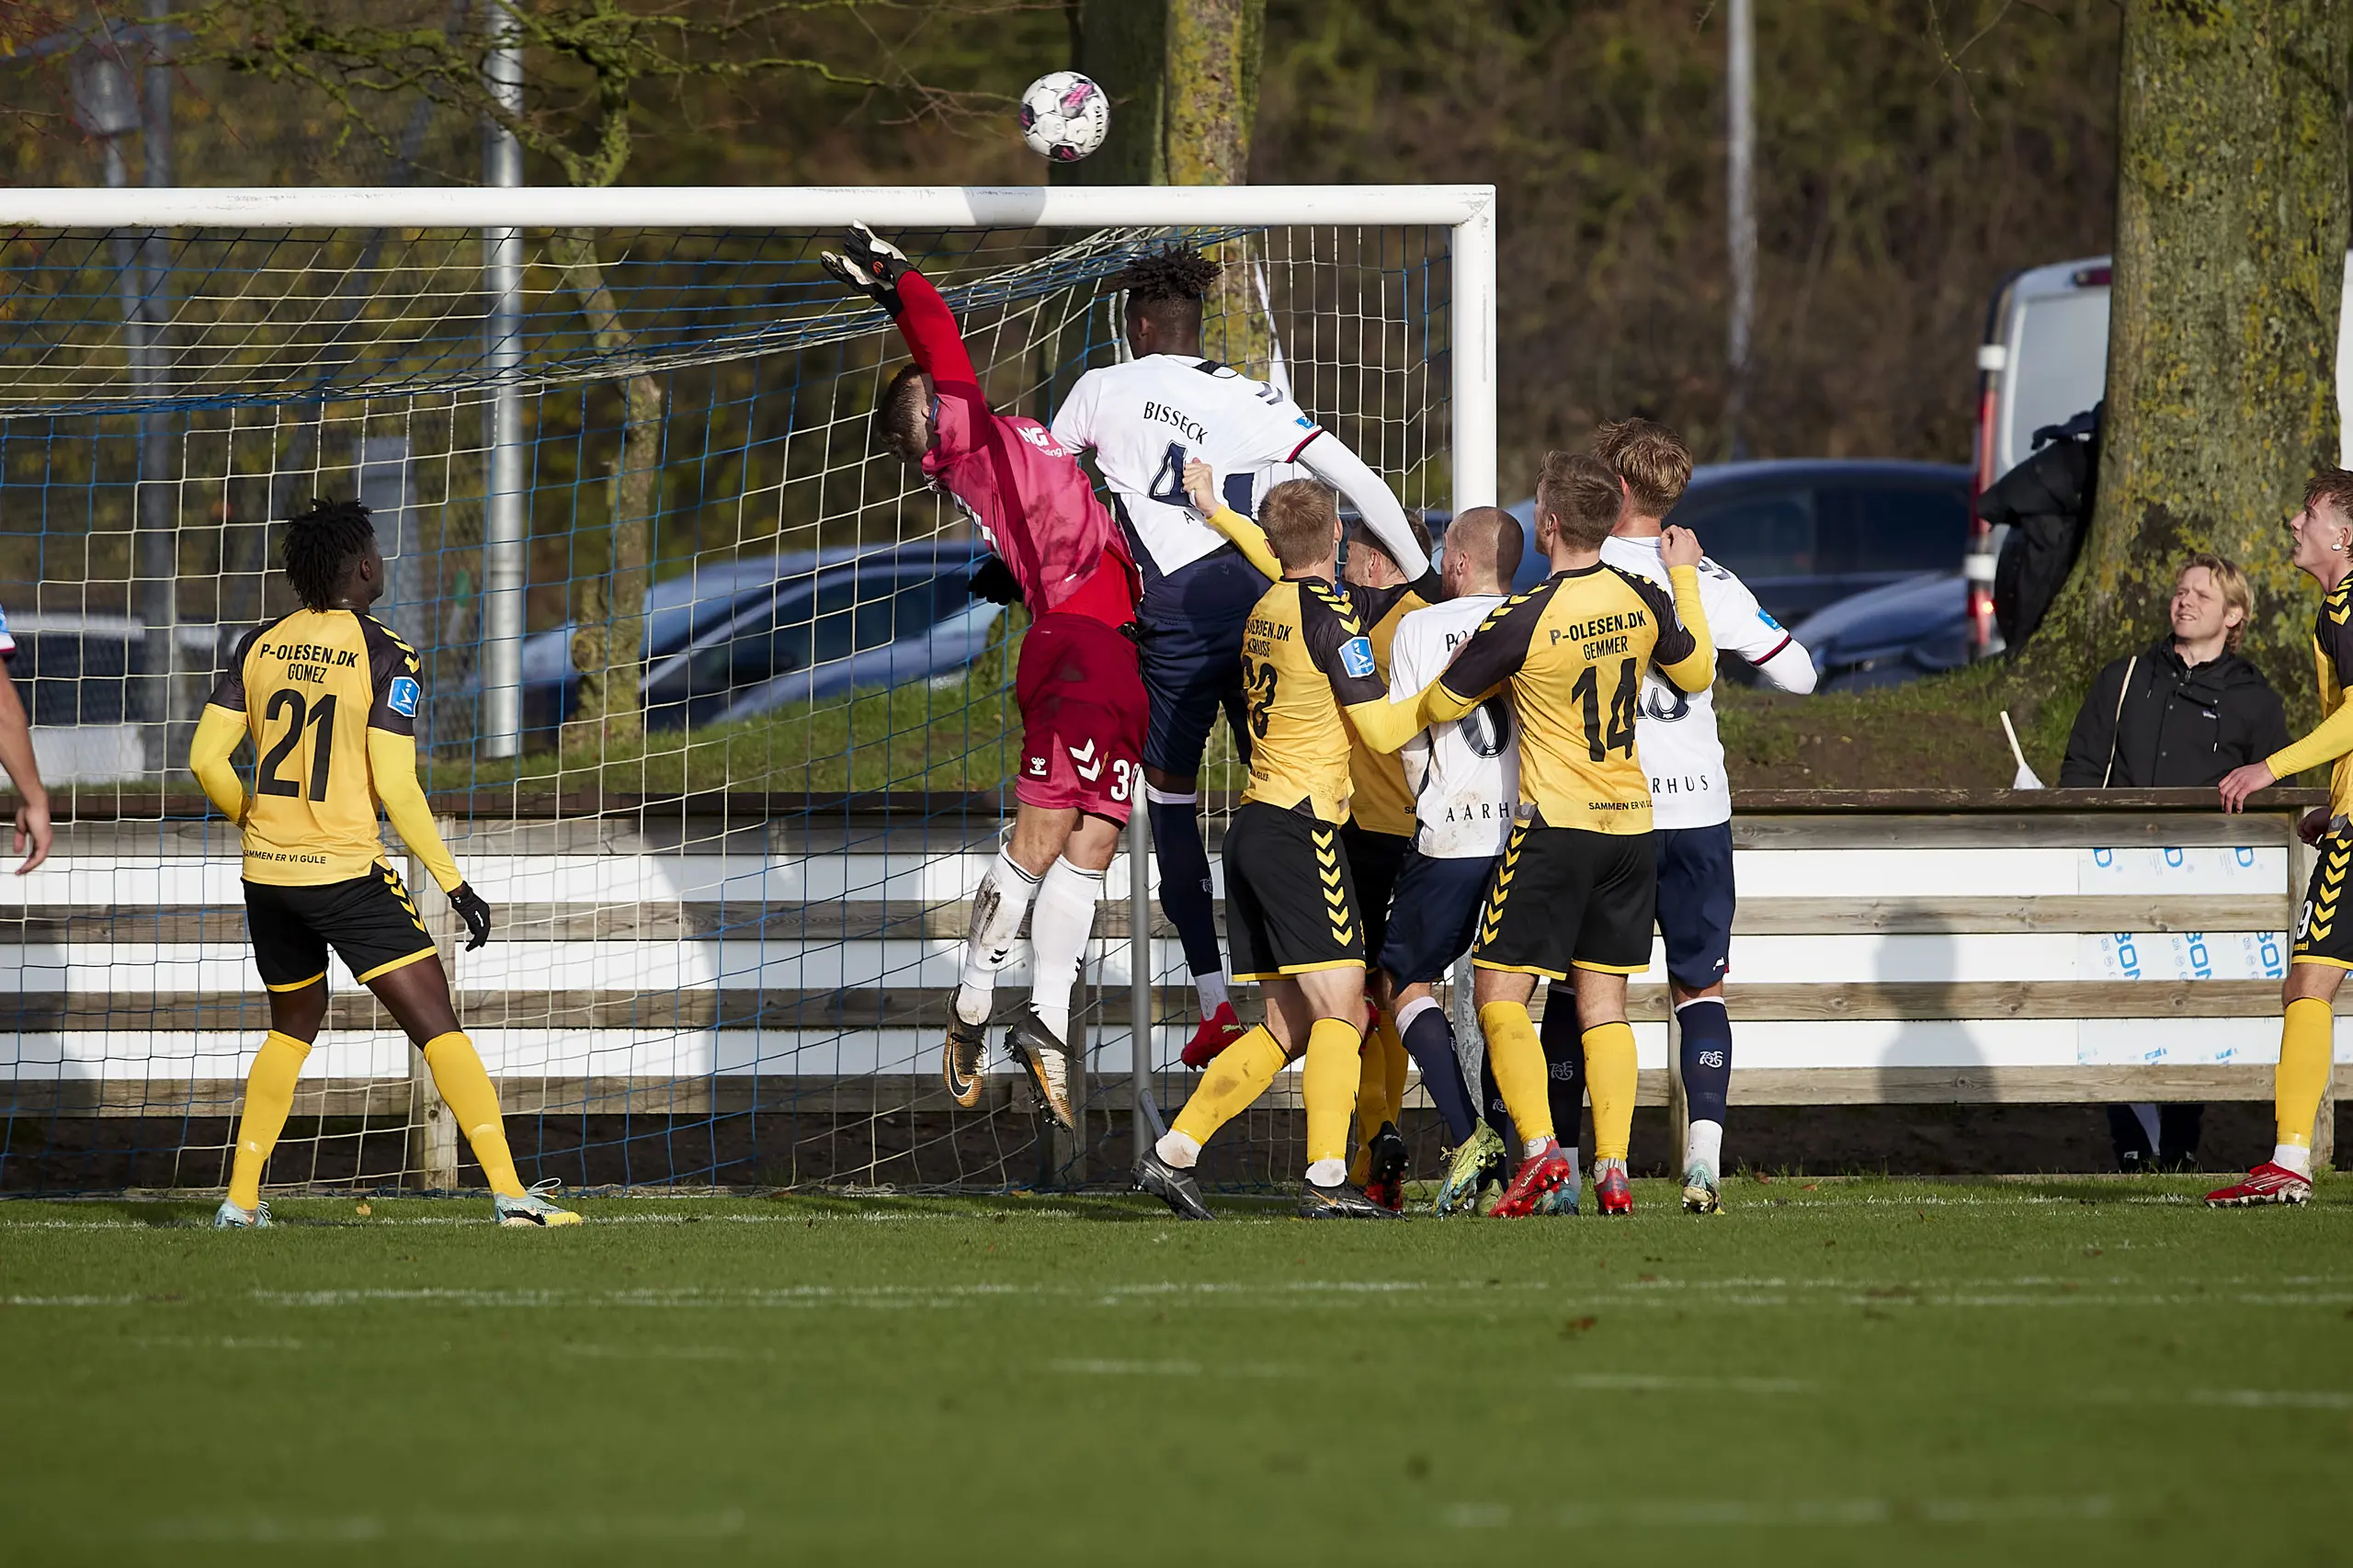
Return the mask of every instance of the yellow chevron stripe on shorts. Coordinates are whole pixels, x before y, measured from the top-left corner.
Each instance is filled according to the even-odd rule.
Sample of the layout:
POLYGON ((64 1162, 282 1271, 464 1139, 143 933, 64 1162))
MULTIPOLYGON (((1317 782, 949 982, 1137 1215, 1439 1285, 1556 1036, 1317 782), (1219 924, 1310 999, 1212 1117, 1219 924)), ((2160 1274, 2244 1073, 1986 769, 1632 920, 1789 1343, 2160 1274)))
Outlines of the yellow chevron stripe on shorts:
POLYGON ((1311 829, 1311 836, 1317 862, 1318 875, 1326 905, 1326 919, 1335 943, 1344 947, 1354 941, 1355 934, 1335 830, 1327 828, 1311 829))

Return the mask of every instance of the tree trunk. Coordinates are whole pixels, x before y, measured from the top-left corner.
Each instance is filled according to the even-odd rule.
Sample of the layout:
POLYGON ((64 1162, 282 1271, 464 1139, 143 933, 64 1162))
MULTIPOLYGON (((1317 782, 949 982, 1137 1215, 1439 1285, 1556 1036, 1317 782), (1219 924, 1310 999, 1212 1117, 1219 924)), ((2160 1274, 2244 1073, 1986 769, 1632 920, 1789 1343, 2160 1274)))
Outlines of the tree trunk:
MULTIPOLYGON (((1164 146, 1168 182, 1178 185, 1238 185, 1247 183, 1247 159, 1263 47, 1265 0, 1169 0, 1164 61, 1164 146)), ((1218 247, 1225 269, 1205 308, 1203 352, 1261 379, 1269 374, 1271 336, 1248 240, 1218 247)))
POLYGON ((1065 0, 1074 18, 1074 68, 1096 81, 1111 98, 1112 115, 1105 144, 1092 155, 1077 164, 1052 165, 1051 177, 1075 185, 1151 185, 1169 182, 1163 140, 1164 65, 1168 28, 1168 0, 1065 0))
MULTIPOLYGON (((612 490, 610 553, 606 572, 594 586, 584 585, 577 630, 572 644, 573 665, 582 678, 573 723, 608 739, 632 740, 642 733, 642 710, 638 696, 642 667, 644 598, 649 583, 654 495, 659 474, 663 394, 656 378, 645 373, 625 376, 623 438, 612 490)), ((588 231, 569 229, 551 235, 550 251, 579 301, 595 344, 606 354, 625 354, 633 348, 633 335, 623 324, 588 231)))
POLYGON ((2316 467, 2336 462, 2338 426, 2334 366, 2347 244, 2347 74, 2353 0, 2129 0, 2123 22, 2118 200, 2105 426, 2097 510, 2078 570, 2026 659, 2033 683, 2073 702, 2102 663, 2158 635, 2178 562, 2187 552, 2209 549, 2240 562, 2254 583, 2257 598, 2246 649, 2290 698, 2308 702, 2309 585, 2288 565, 2283 520, 2300 506, 2303 483, 2316 467))

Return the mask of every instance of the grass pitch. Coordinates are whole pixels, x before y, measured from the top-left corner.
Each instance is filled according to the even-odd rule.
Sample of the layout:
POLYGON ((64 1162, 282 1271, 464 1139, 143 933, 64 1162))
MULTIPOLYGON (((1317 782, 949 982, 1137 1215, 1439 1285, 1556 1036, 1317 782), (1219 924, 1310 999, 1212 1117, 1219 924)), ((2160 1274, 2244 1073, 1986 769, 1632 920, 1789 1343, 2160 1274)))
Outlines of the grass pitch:
POLYGON ((1239 1203, 1218 1226, 1179 1225, 1142 1199, 591 1199, 589 1226, 554 1233, 498 1232, 478 1200, 288 1200, 273 1233, 214 1233, 196 1203, 0 1204, 0 1494, 11 1561, 32 1562, 959 1563, 1945 1562, 2341 1561, 2350 1532, 2341 1504, 2353 1446, 2353 1210, 2339 1181, 2305 1211, 2205 1212, 2183 1183, 1736 1182, 1722 1219, 1686 1219, 1664 1184, 1640 1183, 1633 1219, 1311 1225, 1239 1203))

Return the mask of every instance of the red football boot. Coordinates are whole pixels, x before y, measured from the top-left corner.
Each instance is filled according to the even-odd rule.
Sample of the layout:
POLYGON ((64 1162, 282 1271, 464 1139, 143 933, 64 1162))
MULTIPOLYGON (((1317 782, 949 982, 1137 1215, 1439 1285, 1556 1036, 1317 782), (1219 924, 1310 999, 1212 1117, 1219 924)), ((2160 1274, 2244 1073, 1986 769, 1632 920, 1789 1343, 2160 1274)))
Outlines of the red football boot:
POLYGON ((1540 1200, 1564 1186, 1574 1188, 1578 1179, 1577 1170, 1556 1142, 1540 1153, 1523 1161, 1507 1187, 1488 1214, 1493 1218, 1529 1217, 1536 1212, 1540 1200))
POLYGON ((1181 1060, 1188 1069, 1200 1070, 1246 1032, 1245 1027, 1241 1025, 1230 1003, 1222 1003, 1212 1016, 1202 1021, 1195 1035, 1181 1051, 1181 1060))
POLYGON ((1620 1216, 1631 1214, 1634 1207, 1628 1176, 1624 1165, 1613 1162, 1605 1168, 1597 1169, 1595 1179, 1597 1210, 1602 1216, 1620 1216))
POLYGON ((2313 1187, 2309 1177, 2275 1163, 2266 1162, 2256 1165, 2243 1182, 2207 1193, 2205 1201, 2209 1207, 2245 1207, 2267 1204, 2302 1204, 2310 1200, 2313 1187))

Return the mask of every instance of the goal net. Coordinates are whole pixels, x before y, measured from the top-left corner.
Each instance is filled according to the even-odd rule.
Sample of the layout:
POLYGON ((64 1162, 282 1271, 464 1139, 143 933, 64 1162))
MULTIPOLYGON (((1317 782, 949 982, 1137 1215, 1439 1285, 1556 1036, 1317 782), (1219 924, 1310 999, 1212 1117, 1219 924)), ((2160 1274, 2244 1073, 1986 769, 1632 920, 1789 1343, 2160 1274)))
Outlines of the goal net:
MULTIPOLYGON (((1419 510, 1494 501, 1492 198, 1485 189, 21 191, 0 200, 0 600, 60 828, 50 864, 4 883, 16 1017, 0 1054, 0 1192, 218 1187, 224 1180, 244 1074, 268 1019, 244 937, 236 832, 210 811, 184 766, 196 719, 236 636, 294 605, 278 567, 277 522, 318 495, 368 504, 388 563, 379 615, 423 655, 419 751, 446 840, 498 920, 491 946, 467 953, 430 879, 386 835, 439 937, 461 1017, 496 1081, 523 1170, 580 1185, 1001 1187, 1116 1178, 1157 1102, 1187 1092, 1175 1055, 1196 1018, 1181 952, 1155 902, 1139 929, 1129 857, 1115 862, 1073 1017, 1090 1064, 1078 1139, 1053 1132, 999 1051, 982 1108, 959 1112, 940 1089, 938 1055, 970 897, 1011 812, 1012 673, 1027 617, 972 597, 967 580, 986 548, 959 512, 871 445, 870 408, 905 353, 884 314, 831 284, 816 263, 851 219, 872 222, 942 285, 996 406, 1046 419, 1080 372, 1122 355, 1115 275, 1148 247, 1190 241, 1223 261, 1203 350, 1282 385, 1419 510)), ((330 1014, 267 1176, 270 1190, 476 1187, 482 1178, 406 1041, 338 961, 330 1014)), ((1295 1175, 1295 1092, 1225 1138, 1224 1181, 1295 1175)), ((1211 846, 1239 778, 1221 730, 1203 779, 1211 846)))

